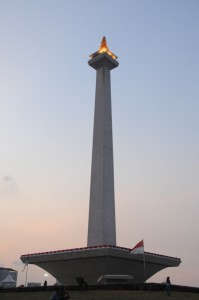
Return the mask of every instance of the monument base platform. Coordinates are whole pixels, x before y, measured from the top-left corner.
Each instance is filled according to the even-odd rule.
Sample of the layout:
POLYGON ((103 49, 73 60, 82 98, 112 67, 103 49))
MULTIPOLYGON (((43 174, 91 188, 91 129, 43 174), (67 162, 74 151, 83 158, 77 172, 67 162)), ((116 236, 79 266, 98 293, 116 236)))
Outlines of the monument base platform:
MULTIPOLYGON (((79 248, 47 252, 22 255, 21 259, 23 263, 33 264, 42 268, 57 279, 62 285, 77 285, 76 278, 83 277, 86 282, 91 285, 96 285, 100 277, 106 275, 113 275, 112 278, 119 276, 131 276, 131 283, 142 283, 161 270, 168 267, 177 267, 182 261, 178 258, 146 252, 143 254, 130 254, 131 249, 108 245, 104 245, 102 246, 84 248, 79 248)), ((118 283, 117 279, 115 283, 118 283)))

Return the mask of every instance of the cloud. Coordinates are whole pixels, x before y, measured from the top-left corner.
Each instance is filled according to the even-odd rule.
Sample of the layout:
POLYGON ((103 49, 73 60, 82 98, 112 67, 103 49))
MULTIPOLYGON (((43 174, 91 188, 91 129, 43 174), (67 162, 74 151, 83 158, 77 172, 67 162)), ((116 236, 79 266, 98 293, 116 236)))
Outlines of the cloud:
POLYGON ((0 183, 0 194, 12 195, 13 194, 17 192, 17 186, 16 182, 14 178, 10 176, 5 176, 1 178, 0 183))

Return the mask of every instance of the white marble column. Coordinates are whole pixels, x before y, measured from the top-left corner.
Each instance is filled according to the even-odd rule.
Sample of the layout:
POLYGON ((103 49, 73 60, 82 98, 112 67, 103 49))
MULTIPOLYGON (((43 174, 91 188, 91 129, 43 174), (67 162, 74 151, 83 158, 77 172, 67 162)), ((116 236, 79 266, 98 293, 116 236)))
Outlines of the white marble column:
POLYGON ((92 160, 91 174, 90 199, 88 233, 88 246, 107 245, 116 245, 115 207, 114 186, 114 176, 113 153, 112 121, 111 98, 111 89, 110 70, 118 66, 118 62, 110 57, 107 53, 102 53, 88 62, 90 66, 97 70, 96 84, 95 107, 93 139, 92 160))

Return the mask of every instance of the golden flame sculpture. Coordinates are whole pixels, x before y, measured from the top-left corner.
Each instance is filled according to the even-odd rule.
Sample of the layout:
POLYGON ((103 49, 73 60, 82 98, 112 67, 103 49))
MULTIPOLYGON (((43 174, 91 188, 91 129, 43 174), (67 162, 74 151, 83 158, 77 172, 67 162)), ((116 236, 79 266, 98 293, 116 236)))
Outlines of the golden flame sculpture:
POLYGON ((101 54, 102 53, 106 53, 114 59, 116 60, 117 58, 117 56, 110 51, 107 44, 105 36, 104 36, 101 42, 101 45, 98 51, 90 55, 90 57, 91 59, 101 54))

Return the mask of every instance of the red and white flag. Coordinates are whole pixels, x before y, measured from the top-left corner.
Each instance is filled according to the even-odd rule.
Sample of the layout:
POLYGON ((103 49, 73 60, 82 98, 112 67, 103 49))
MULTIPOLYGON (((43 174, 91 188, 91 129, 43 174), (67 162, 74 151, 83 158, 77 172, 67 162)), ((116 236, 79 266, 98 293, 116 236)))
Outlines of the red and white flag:
POLYGON ((141 241, 137 244, 136 245, 130 252, 130 254, 144 254, 144 240, 141 241))

